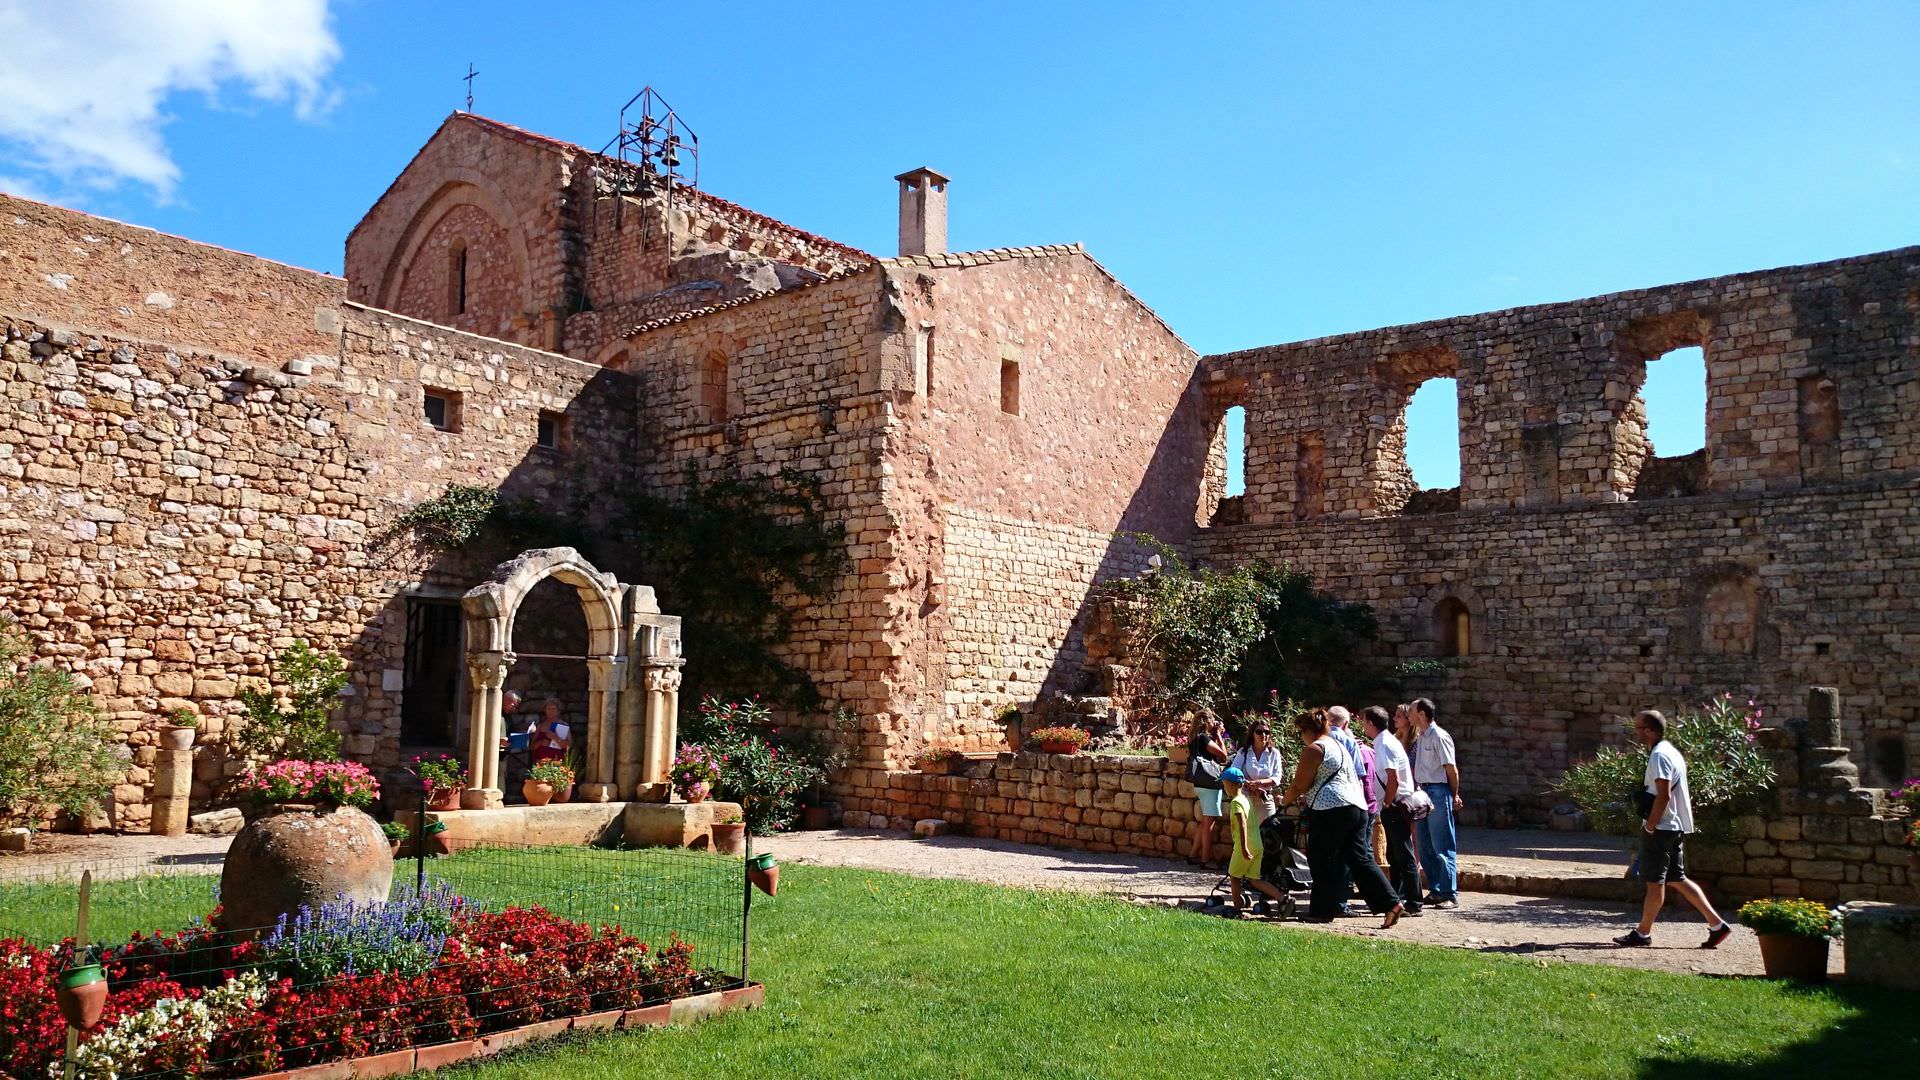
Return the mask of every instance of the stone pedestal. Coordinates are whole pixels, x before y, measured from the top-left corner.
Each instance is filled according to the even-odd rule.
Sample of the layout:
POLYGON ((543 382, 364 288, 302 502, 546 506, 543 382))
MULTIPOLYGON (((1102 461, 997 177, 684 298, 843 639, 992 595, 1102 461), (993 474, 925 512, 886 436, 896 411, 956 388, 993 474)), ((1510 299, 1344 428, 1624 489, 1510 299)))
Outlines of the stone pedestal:
POLYGON ((741 811, 740 804, 710 801, 698 803, 655 803, 633 802, 626 804, 624 819, 624 835, 627 845, 646 847, 681 847, 706 848, 710 846, 711 827, 716 817, 730 811, 736 813, 741 811))
POLYGON ((152 774, 154 784, 150 830, 153 835, 182 836, 187 833, 189 822, 189 799, 192 786, 194 762, 193 752, 189 750, 161 750, 157 752, 152 774))
POLYGON ((1839 711, 1839 695, 1837 689, 1829 687, 1810 687, 1808 691, 1805 743, 1801 750, 1801 776, 1803 789, 1811 791, 1850 791, 1859 785, 1858 769, 1850 760, 1843 734, 1839 711))
POLYGON ((1857 901, 1844 906, 1844 941, 1846 978, 1849 983, 1920 992, 1920 907, 1857 901))

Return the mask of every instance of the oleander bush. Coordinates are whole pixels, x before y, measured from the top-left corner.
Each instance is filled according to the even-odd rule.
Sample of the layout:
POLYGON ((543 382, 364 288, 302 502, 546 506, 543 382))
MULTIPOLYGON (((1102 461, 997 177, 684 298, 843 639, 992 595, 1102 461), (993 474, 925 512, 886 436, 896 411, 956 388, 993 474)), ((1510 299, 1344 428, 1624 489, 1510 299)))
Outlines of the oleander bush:
POLYGON ((0 618, 0 825, 36 825, 60 811, 83 812, 101 804, 124 767, 119 754, 120 740, 110 723, 101 717, 89 695, 68 672, 33 661, 25 635, 15 624, 0 618))

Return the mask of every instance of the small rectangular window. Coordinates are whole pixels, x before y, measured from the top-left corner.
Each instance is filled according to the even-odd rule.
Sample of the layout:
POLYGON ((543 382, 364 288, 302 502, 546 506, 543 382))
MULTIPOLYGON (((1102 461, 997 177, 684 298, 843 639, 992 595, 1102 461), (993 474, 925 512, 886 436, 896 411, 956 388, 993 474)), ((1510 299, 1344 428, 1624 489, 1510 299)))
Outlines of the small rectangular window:
POLYGON ((1015 360, 1002 360, 1000 378, 1000 407, 1005 414, 1020 415, 1020 363, 1015 360))
POLYGON ((565 453, 569 448, 569 435, 567 418, 562 414, 543 410, 537 418, 536 443, 539 448, 565 453))
POLYGON ((436 429, 449 432, 460 431, 460 396, 458 392, 427 388, 424 392, 424 415, 428 423, 436 429))

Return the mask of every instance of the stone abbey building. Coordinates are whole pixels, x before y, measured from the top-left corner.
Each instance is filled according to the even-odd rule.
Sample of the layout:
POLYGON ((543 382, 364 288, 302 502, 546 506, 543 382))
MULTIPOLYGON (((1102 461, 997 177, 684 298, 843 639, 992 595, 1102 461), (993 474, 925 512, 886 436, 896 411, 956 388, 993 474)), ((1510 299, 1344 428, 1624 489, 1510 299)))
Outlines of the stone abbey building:
MULTIPOLYGON (((155 739, 168 708, 192 708, 216 745, 242 687, 296 636, 351 660, 348 754, 386 768, 425 746, 462 746, 471 681, 460 658, 457 599, 489 570, 391 543, 398 515, 458 482, 570 505, 631 489, 671 494, 693 477, 808 472, 849 537, 851 568, 831 600, 800 610, 788 651, 831 701, 860 715, 860 754, 840 793, 849 814, 898 819, 903 763, 926 745, 998 746, 997 711, 1079 686, 1087 661, 1082 625, 1094 583, 1143 566, 1123 532, 1149 532, 1218 565, 1253 557, 1293 562, 1337 594, 1375 606, 1390 655, 1460 658, 1430 685, 1460 743, 1469 795, 1510 797, 1536 810, 1560 772, 1634 710, 1732 692, 1790 714, 1812 682, 1840 687, 1865 778, 1885 784, 1915 769, 1920 741, 1920 248, 1201 357, 1079 245, 945 251, 946 178, 924 168, 900 176, 900 254, 878 257, 693 190, 630 184, 610 159, 482 117, 453 114, 347 236, 344 280, 24 200, 0 196, 0 386, 0 609, 26 627, 39 653, 83 675, 134 751, 115 801, 122 826, 144 827, 155 739), (1706 450, 1683 459, 1653 456, 1639 392, 1647 362, 1688 345, 1705 349, 1708 399, 1706 450), (1416 492, 1405 458, 1405 405, 1422 381, 1458 379, 1463 481, 1456 492, 1416 492), (1223 415, 1246 409, 1245 494, 1226 498, 1223 415)), ((1063 838, 1110 846, 1168 792, 1115 784, 1138 798, 1063 838)), ((202 753, 195 796, 207 797, 222 759, 202 753)), ((992 812, 1031 816, 1033 798, 1009 791, 992 812)))

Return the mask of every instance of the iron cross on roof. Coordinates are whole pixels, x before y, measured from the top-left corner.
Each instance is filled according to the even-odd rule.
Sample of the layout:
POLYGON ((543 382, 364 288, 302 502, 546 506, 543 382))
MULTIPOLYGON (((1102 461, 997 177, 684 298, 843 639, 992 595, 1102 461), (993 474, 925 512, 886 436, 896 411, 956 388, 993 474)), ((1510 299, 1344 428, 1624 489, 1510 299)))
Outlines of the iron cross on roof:
POLYGON ((467 83, 466 102, 466 111, 471 113, 473 105, 473 80, 478 73, 470 62, 468 71, 463 80, 467 83))

